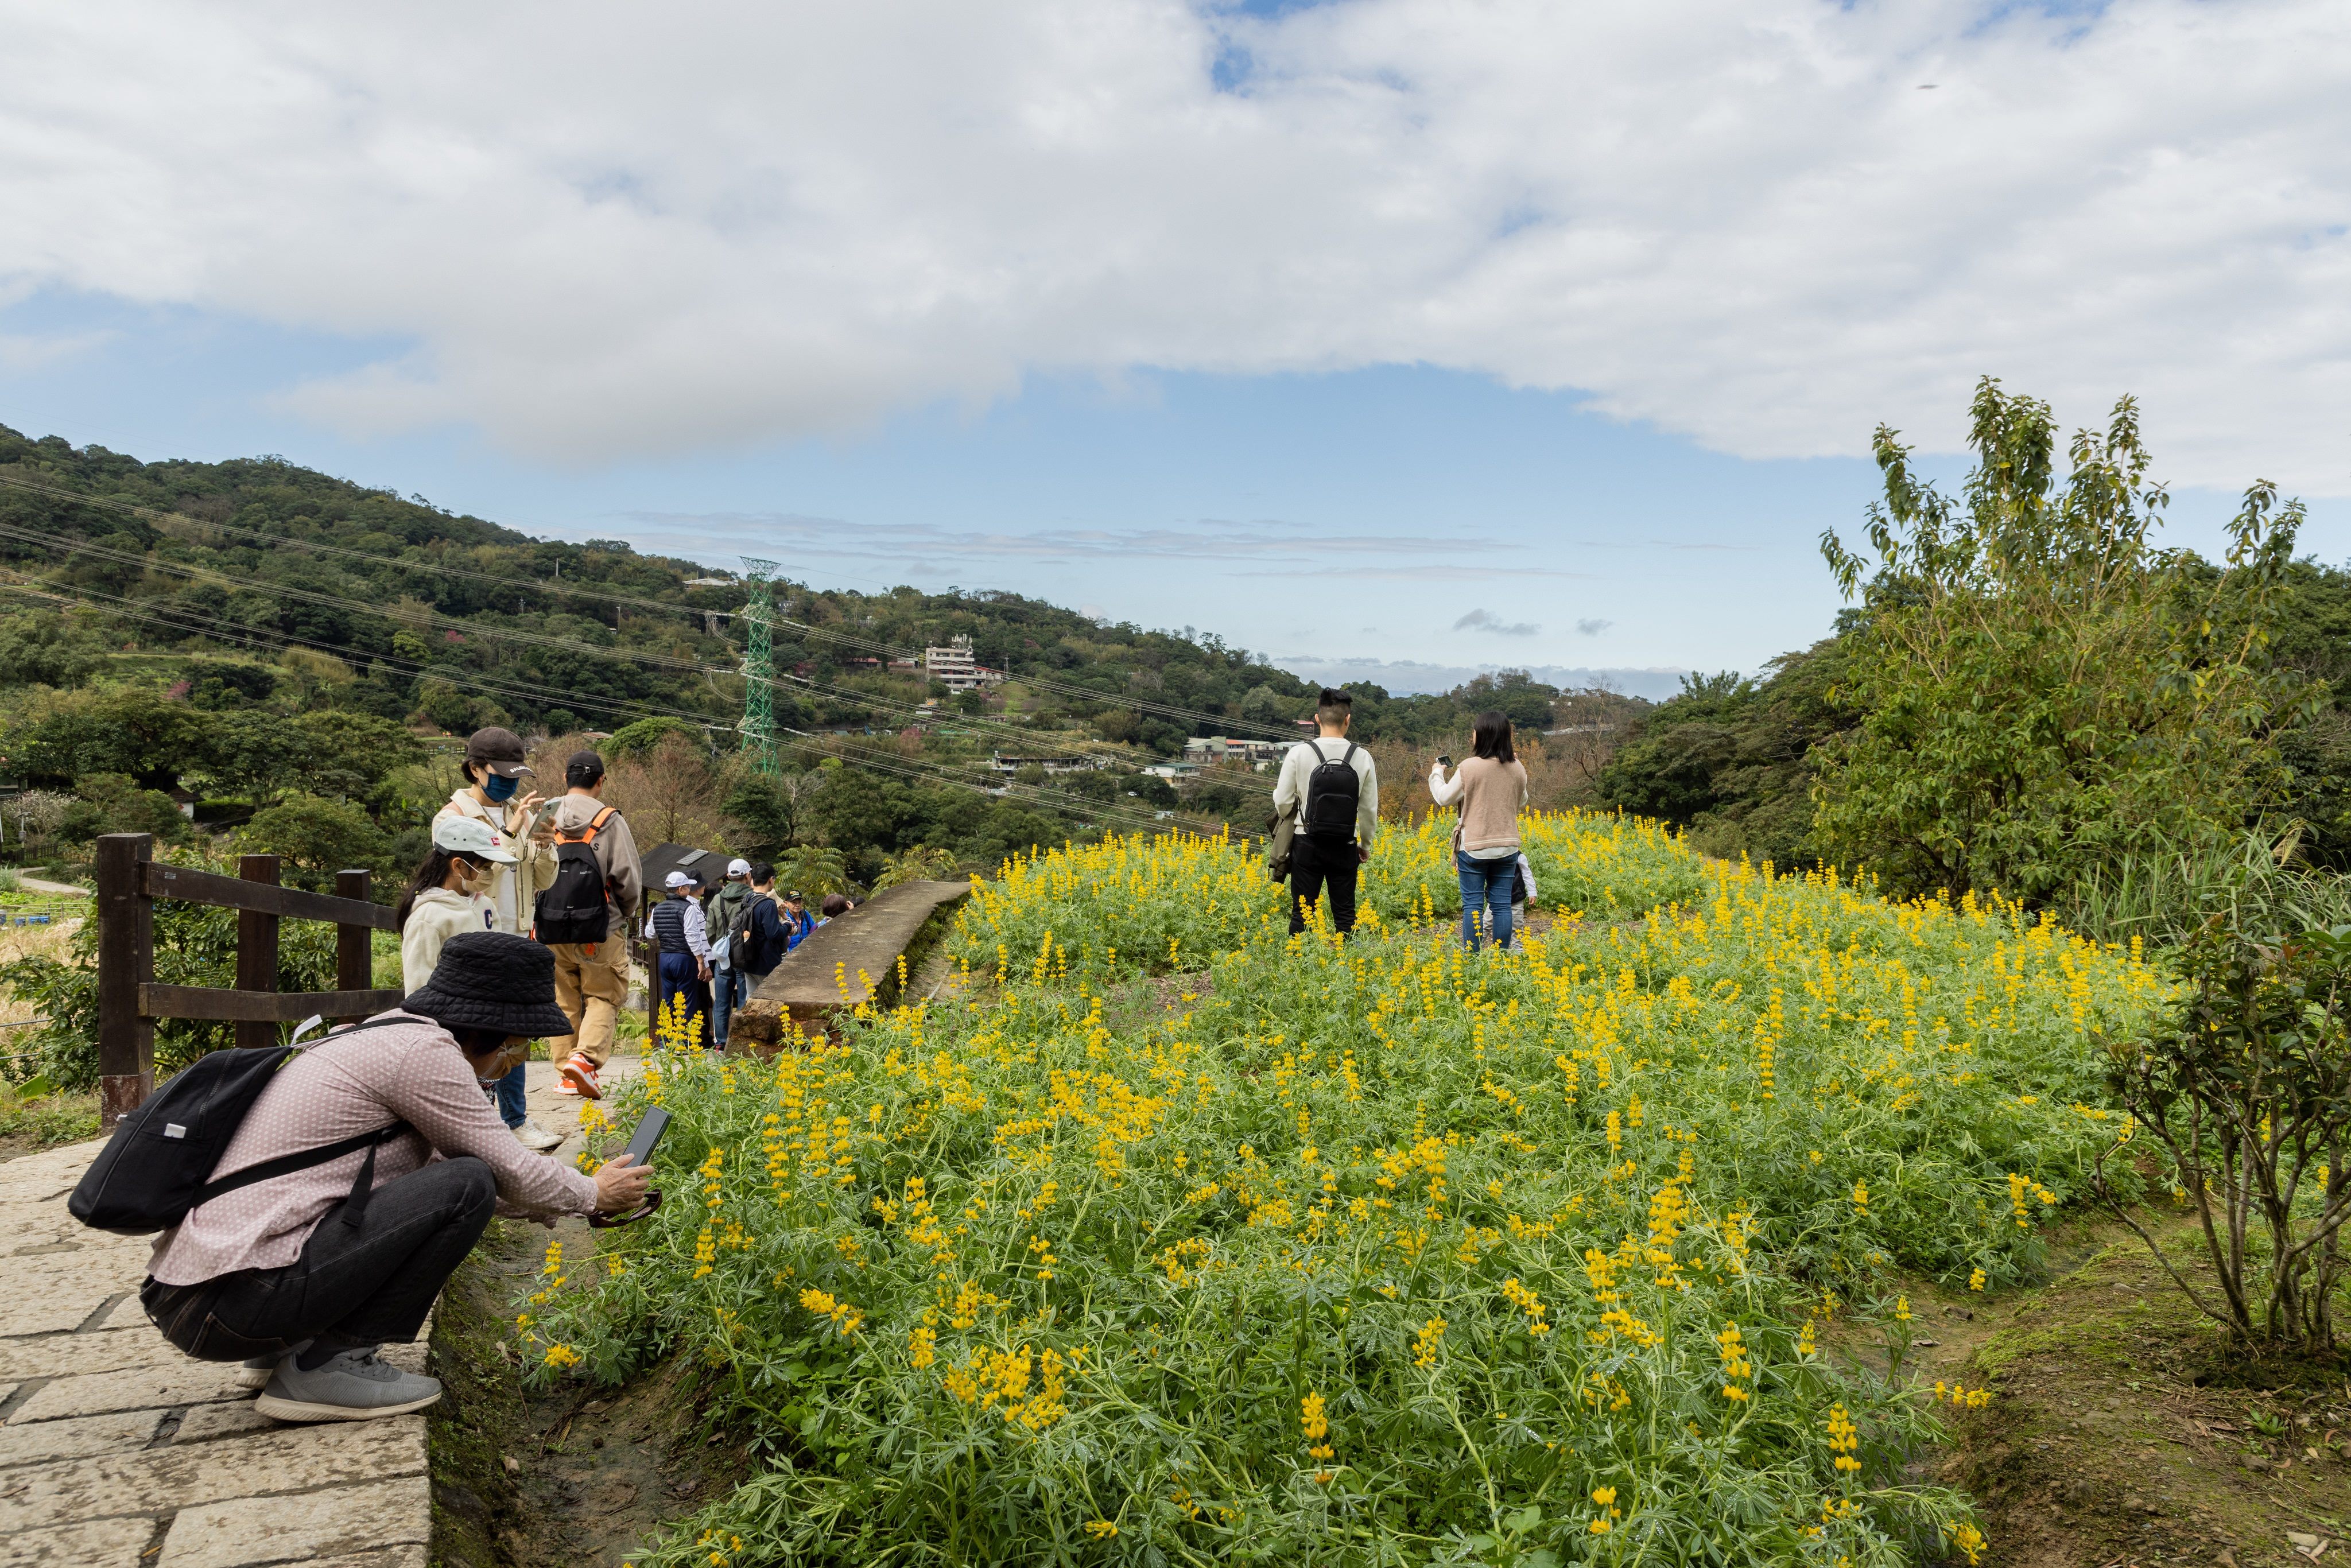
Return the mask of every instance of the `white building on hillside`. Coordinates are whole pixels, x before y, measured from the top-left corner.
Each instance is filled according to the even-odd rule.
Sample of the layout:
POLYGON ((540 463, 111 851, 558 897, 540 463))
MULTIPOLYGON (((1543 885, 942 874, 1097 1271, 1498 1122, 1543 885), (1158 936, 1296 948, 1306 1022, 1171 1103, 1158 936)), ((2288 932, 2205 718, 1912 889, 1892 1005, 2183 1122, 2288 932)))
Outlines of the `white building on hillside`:
POLYGON ((956 637, 949 645, 925 647, 923 664, 925 678, 945 685, 952 692, 979 690, 1003 681, 1003 673, 977 664, 969 637, 956 637))

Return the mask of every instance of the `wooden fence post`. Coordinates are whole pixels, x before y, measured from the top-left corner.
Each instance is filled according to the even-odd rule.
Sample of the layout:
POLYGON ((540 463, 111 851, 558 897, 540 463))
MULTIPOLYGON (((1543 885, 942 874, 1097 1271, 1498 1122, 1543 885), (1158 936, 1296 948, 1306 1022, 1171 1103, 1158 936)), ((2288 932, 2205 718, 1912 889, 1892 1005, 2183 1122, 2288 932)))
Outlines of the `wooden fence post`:
MULTIPOLYGON (((237 916, 238 933, 235 988, 241 991, 276 992, 278 988, 279 950, 279 915, 250 910, 240 910, 237 916)), ((276 885, 280 883, 280 859, 274 853, 240 855, 237 873, 241 880, 276 885)), ((278 1043, 278 1024, 266 1020, 246 1020, 234 1024, 235 1043, 241 1047, 269 1047, 278 1043)))
MULTIPOLYGON (((371 928, 360 925, 339 924, 337 929, 337 990, 360 991, 371 988, 371 928)), ((371 873, 364 869, 338 871, 335 888, 337 895, 366 903, 371 896, 371 873)), ((357 1022, 356 1017, 337 1021, 357 1022)))
POLYGON ((141 1013, 141 988, 153 977, 152 907, 141 883, 141 866, 152 855, 152 837, 140 832, 100 835, 96 842, 97 917, 99 921, 99 1044, 102 1124, 108 1128, 141 1103, 152 1088, 153 1023, 141 1013))

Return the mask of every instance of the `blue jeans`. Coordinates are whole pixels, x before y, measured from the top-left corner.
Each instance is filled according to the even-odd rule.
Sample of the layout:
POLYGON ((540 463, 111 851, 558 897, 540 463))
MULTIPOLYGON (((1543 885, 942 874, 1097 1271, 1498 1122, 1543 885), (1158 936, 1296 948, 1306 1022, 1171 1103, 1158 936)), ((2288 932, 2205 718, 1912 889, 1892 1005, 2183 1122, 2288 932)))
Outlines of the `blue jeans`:
POLYGON ((707 1044, 712 1038, 712 998, 709 984, 700 978, 697 961, 690 952, 659 952, 656 961, 657 1006, 663 1012, 668 1011, 673 996, 684 995, 687 1017, 699 1019, 699 1043, 707 1044))
POLYGON ((1487 913, 1487 926, 1497 947, 1508 946, 1512 934, 1511 905, 1516 870, 1517 854, 1493 859, 1476 859, 1465 852, 1456 851, 1462 909, 1462 935, 1472 952, 1479 947, 1479 911, 1487 913))
POLYGON ((713 993, 714 1032, 716 1044, 723 1050, 727 1040, 729 1021, 732 1013, 747 1003, 752 988, 752 978, 741 970, 715 970, 710 983, 713 993))
POLYGON ((527 1118, 526 1095, 526 1067, 518 1063, 510 1072, 502 1077, 488 1092, 496 1104, 502 1122, 510 1129, 519 1127, 527 1118))

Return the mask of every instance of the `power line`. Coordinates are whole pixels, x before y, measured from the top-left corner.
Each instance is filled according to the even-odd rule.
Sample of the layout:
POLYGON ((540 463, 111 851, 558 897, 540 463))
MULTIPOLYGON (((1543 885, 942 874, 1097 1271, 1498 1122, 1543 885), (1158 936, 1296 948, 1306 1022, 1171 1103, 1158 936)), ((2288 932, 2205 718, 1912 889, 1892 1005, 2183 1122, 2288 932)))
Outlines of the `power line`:
MULTIPOLYGON (((559 580, 517 579, 446 564, 416 562, 315 540, 307 540, 149 507, 113 497, 98 497, 30 481, 17 476, 0 474, 0 484, 68 501, 113 508, 129 514, 244 536, 279 547, 298 549, 412 571, 434 573, 510 588, 582 596, 674 614, 697 614, 692 607, 622 594, 590 586, 566 585, 559 580)), ((1294 729, 1131 697, 1113 697, 1085 686, 1026 674, 1021 683, 1051 695, 1109 703, 1165 717, 1223 726, 1224 731, 1256 730, 1275 737, 1294 738, 1294 729)), ((888 658, 910 658, 914 652, 778 614, 773 623, 790 626, 819 639, 888 658)))
MULTIPOLYGON (((1078 810, 1123 824, 1134 831, 1165 831, 1169 823, 1113 802, 1085 801, 1082 806, 1010 779, 993 786, 956 775, 946 764, 866 750, 837 734, 831 750, 810 732, 789 728, 784 732, 798 738, 780 742, 800 751, 915 783, 932 782, 1061 810, 1078 810)), ((705 715, 632 699, 613 699, 516 682, 497 682, 444 665, 428 665, 396 655, 371 655, 371 661, 497 696, 520 697, 576 708, 583 707, 629 717, 674 716, 709 729, 733 728, 705 715)), ((0 583, 0 588, 34 597, 57 599, 68 592, 84 600, 104 600, 113 606, 110 612, 188 634, 203 635, 250 648, 267 649, 274 644, 258 634, 196 617, 183 609, 169 616, 135 608, 141 601, 76 584, 63 591, 0 583)), ((285 633, 274 633, 278 640, 340 656, 350 649, 285 633)), ((1201 831, 1177 822, 1176 831, 1201 831)))
MULTIPOLYGON (((738 677, 741 671, 638 648, 618 652, 575 639, 445 615, 434 611, 396 612, 348 596, 246 577, 214 567, 162 559, 84 540, 51 538, 33 530, 0 522, 0 538, 180 576, 193 581, 211 581, 249 591, 274 602, 288 599, 377 618, 397 626, 454 632, 461 642, 469 635, 501 640, 613 663, 631 662, 709 677, 738 677)), ((791 680, 799 687, 867 707, 891 709, 918 715, 923 711, 912 704, 795 675, 791 680)), ((1032 733, 1003 716, 972 716, 977 724, 998 727, 1026 738, 1032 733)))

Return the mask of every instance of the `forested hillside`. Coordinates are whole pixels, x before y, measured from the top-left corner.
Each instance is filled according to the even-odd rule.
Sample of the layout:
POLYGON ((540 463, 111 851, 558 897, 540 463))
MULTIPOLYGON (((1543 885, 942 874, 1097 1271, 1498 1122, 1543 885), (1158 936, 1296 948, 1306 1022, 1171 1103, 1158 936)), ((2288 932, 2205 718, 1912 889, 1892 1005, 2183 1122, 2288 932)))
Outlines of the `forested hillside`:
MULTIPOLYGON (((13 860, 71 852, 97 831, 138 826, 185 837, 184 804, 199 827, 235 827, 301 848, 300 862, 402 865, 454 779, 433 737, 502 723, 533 737, 614 731, 631 738, 672 829, 760 849, 831 849, 851 881, 881 875, 888 858, 923 848, 981 866, 1017 848, 1166 819, 1261 826, 1267 779, 1222 768, 1177 790, 1135 770, 1198 735, 1292 738, 1315 694, 1298 678, 1222 642, 1099 622, 1012 592, 852 592, 777 583, 773 699, 785 777, 750 779, 737 764, 748 586, 739 573, 636 551, 623 540, 551 541, 272 459, 154 463, 0 428, 0 780, 34 790, 4 839, 13 860), (988 694, 950 694, 924 678, 921 649, 959 637, 1009 680, 988 694), (1101 756, 1101 773, 1005 777, 987 765, 995 756, 1101 756)), ((1399 697, 1360 685, 1358 733, 1408 771, 1412 748, 1456 745, 1474 710, 1499 706, 1527 731, 1566 726, 1554 796, 1587 783, 1610 737, 1640 705, 1598 693, 1570 696, 1507 673, 1441 696, 1399 697)))

